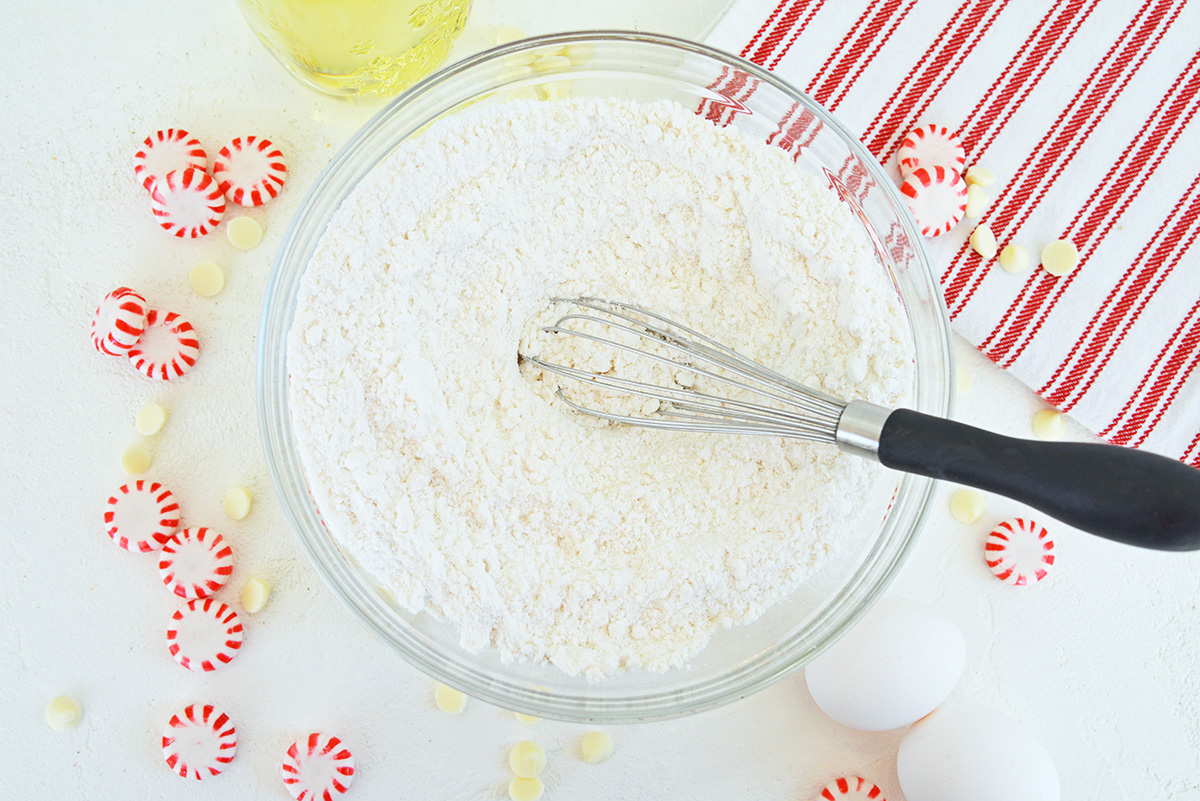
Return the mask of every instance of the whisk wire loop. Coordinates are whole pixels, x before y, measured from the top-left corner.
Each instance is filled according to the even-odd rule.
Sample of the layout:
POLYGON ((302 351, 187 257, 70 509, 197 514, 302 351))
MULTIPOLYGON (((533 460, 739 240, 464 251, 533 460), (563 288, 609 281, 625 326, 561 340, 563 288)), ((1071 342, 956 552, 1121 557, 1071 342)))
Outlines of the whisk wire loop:
MULTIPOLYGON (((639 326, 664 343, 674 344, 686 353, 703 358, 710 363, 752 379, 762 381, 781 390, 798 400, 823 401, 823 408, 839 413, 845 404, 841 400, 803 385, 746 357, 722 343, 688 327, 652 311, 627 303, 587 297, 575 299, 553 298, 553 302, 568 303, 610 315, 639 326), (661 322, 664 327, 653 326, 627 312, 661 322), (683 335, 672 333, 671 329, 678 331, 683 335)), ((575 313, 560 318, 558 325, 568 319, 586 319, 595 322, 608 323, 602 319, 575 313)))
POLYGON ((568 303, 592 312, 570 312, 542 330, 547 333, 572 336, 668 366, 749 395, 751 399, 720 396, 683 386, 671 387, 554 363, 521 355, 521 360, 553 374, 607 390, 656 402, 646 405, 644 414, 623 414, 595 408, 573 401, 561 387, 556 395, 572 410, 608 421, 656 429, 788 437, 829 442, 836 442, 836 431, 845 403, 798 383, 689 328, 653 312, 629 304, 596 298, 558 299, 554 302, 568 303), (685 358, 685 362, 576 327, 571 323, 595 324, 618 335, 664 347, 685 358))

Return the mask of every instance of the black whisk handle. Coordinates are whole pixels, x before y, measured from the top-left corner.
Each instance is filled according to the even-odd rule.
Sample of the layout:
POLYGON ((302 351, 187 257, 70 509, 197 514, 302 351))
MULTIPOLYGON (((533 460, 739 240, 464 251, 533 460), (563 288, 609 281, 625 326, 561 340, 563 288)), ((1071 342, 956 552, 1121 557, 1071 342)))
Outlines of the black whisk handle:
POLYGON ((966 485, 1013 498, 1072 526, 1104 538, 1139 547, 1173 551, 1200 550, 1200 471, 1176 460, 1143 451, 1103 444, 1048 442, 1007 437, 967 425, 901 408, 890 413, 883 424, 878 443, 878 461, 891 468, 966 485))

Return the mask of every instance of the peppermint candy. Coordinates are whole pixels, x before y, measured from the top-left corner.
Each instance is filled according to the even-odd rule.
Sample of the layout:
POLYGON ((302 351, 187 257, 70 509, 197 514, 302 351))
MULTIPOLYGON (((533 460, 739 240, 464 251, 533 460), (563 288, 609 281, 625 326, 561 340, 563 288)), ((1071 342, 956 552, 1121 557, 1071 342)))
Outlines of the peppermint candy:
POLYGON ((902 142, 898 152, 899 168, 902 175, 906 177, 919 168, 943 167, 961 174, 965 167, 965 152, 960 139, 956 134, 945 126, 934 124, 926 124, 917 127, 910 131, 902 142))
POLYGON ((997 578, 1012 586, 1026 586, 1044 579, 1055 564, 1056 546, 1045 527, 1033 521, 1017 518, 1001 522, 989 535, 985 543, 985 559, 988 566, 997 578))
POLYGON ((337 737, 314 732, 290 745, 282 764, 281 771, 284 784, 291 796, 298 801, 331 801, 332 796, 345 794, 352 783, 355 772, 355 760, 352 754, 337 737))
POLYGON ((212 598, 204 598, 191 601, 173 614, 166 633, 169 652, 180 665, 187 669, 209 672, 229 663, 240 650, 243 640, 243 629, 239 616, 231 607, 212 598))
POLYGON ((233 759, 236 752, 236 729, 229 717, 216 706, 192 704, 171 718, 162 736, 162 750, 164 759, 169 767, 181 777, 201 780, 220 774, 233 759))
POLYGON ((183 529, 169 539, 162 549, 159 564, 160 578, 173 594, 186 599, 204 598, 218 591, 228 580, 232 572, 232 551, 219 534, 206 527, 183 529))
POLYGON ((125 353, 136 369, 151 378, 163 380, 170 380, 181 377, 195 364, 199 354, 199 343, 192 324, 179 314, 151 309, 146 313, 145 326, 139 341, 125 353))
POLYGON ((138 480, 129 484, 124 484, 107 501, 104 519, 107 534, 117 545, 126 550, 146 553, 160 550, 170 538, 180 523, 179 507, 172 493, 160 483, 146 480, 138 480))
POLYGON ((118 287, 104 296, 93 317, 91 327, 92 344, 97 351, 110 355, 120 356, 125 355, 135 344, 144 331, 147 312, 145 298, 128 287, 118 287))
POLYGON ((863 778, 855 776, 856 777, 842 777, 826 786, 822 791, 819 797, 825 801, 886 801, 879 787, 863 778))
POLYGON ((135 175, 142 188, 152 192, 156 183, 170 172, 193 168, 203 172, 207 169, 208 155, 201 142, 182 129, 169 128, 157 131, 145 139, 141 148, 136 152, 133 160, 135 175))
POLYGON ((182 238, 195 238, 206 235, 215 229, 225 214, 226 206, 225 200, 216 181, 202 169, 188 168, 169 172, 162 178, 154 182, 151 192, 151 209, 161 226, 174 236, 182 238))
POLYGON ((236 137, 220 150, 214 161, 213 176, 218 182, 220 190, 228 200, 243 206, 259 206, 276 197, 286 179, 287 171, 281 151, 268 139, 256 136, 236 137))
POLYGON ((900 191, 923 236, 933 237, 946 233, 963 218, 966 209, 967 187, 959 173, 942 166, 916 168, 901 184, 900 191))

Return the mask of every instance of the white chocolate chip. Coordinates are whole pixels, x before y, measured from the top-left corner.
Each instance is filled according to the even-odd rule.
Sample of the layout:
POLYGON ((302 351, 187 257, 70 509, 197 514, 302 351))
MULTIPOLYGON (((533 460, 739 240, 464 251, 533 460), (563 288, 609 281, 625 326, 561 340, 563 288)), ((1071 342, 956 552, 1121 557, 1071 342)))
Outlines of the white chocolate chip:
POLYGON ((991 185, 996 179, 995 173, 987 169, 977 166, 973 166, 968 168, 964 176, 967 183, 973 185, 985 188, 991 185))
POLYGON ((225 279, 222 269, 213 261, 202 261, 195 265, 189 274, 189 284, 196 293, 204 297, 211 297, 217 295, 223 288, 225 279))
POLYGON ((959 522, 965 524, 973 524, 981 518, 986 509, 986 504, 983 495, 975 490, 967 488, 956 491, 951 495, 949 505, 952 516, 959 522))
POLYGON ((541 94, 542 87, 535 87, 527 85, 515 86, 510 85, 533 76, 532 67, 513 64, 505 67, 500 76, 499 83, 506 87, 501 92, 506 101, 525 100, 536 101, 542 99, 541 94))
POLYGON ((1032 428, 1035 435, 1039 438, 1045 440, 1056 440, 1060 439, 1064 429, 1064 419, 1061 413, 1053 409, 1045 409, 1036 413, 1032 420, 1032 428))
POLYGON ((229 221, 226 228, 227 238, 234 247, 244 251, 252 249, 260 244, 263 234, 262 226, 254 218, 244 216, 235 218, 229 221))
POLYGON ((45 710, 45 719, 48 726, 56 732, 65 732, 77 726, 81 718, 82 708, 78 700, 68 696, 59 696, 50 701, 45 710))
POLYGON ((465 708, 468 698, 465 694, 445 684, 438 683, 435 690, 435 703, 440 710, 448 714, 455 715, 460 714, 465 708))
POLYGON ((532 65, 532 70, 537 73, 556 72, 561 72, 569 69, 571 65, 571 61, 568 57, 559 55, 543 56, 535 60, 532 65))
POLYGON ((139 434, 146 436, 153 436, 161 430, 166 420, 166 411, 156 403, 148 403, 140 408, 135 418, 135 427, 139 434))
POLYGON ((269 584, 263 579, 256 577, 251 577, 243 586, 240 594, 240 598, 243 609, 250 614, 258 613, 265 605, 270 595, 271 590, 269 584))
POLYGON ((526 65, 515 64, 506 66, 499 77, 499 82, 503 84, 530 77, 533 73, 532 67, 526 65))
POLYGON ((961 363, 956 365, 956 390, 959 395, 965 395, 969 393, 973 385, 973 376, 967 367, 961 363))
POLYGON ((542 795, 544 790, 544 786, 538 778, 525 778, 517 777, 512 779, 509 785, 509 796, 512 801, 537 801, 542 795))
POLYGON ((968 186, 967 195, 967 200, 965 210, 965 216, 970 219, 978 219, 983 213, 990 201, 990 197, 977 185, 973 184, 968 186))
POLYGON ((138 475, 146 472, 149 468, 152 462, 151 454, 143 448, 136 446, 130 446, 122 455, 120 461, 120 465, 123 471, 130 475, 138 475))
POLYGON ((999 262, 1002 269, 1009 273, 1017 274, 1022 272, 1028 267, 1030 259, 1028 252, 1021 246, 1013 244, 1008 244, 1000 251, 999 258, 999 262))
POLYGON ((567 46, 564 51, 564 55, 569 58, 573 65, 578 65, 584 63, 590 60, 594 57, 595 49, 595 45, 589 42, 571 44, 567 46))
POLYGON ((516 719, 522 723, 531 724, 536 723, 541 720, 539 717, 518 712, 514 712, 516 719))
POLYGON ((522 100, 538 101, 544 99, 534 87, 530 86, 523 86, 519 87, 511 87, 503 90, 503 96, 506 102, 522 100))
POLYGON ((504 45, 527 37, 524 31, 514 26, 504 25, 497 29, 494 39, 495 45, 504 45))
POLYGON ((1044 269, 1052 275, 1057 276, 1065 275, 1071 272, 1078 266, 1079 260, 1078 249, 1072 241, 1063 239, 1052 242, 1046 245, 1041 252, 1041 262, 1044 269))
POLYGON ((518 743, 510 750, 509 757, 510 768, 517 777, 526 778, 536 778, 546 766, 546 755, 541 746, 532 741, 526 740, 518 743))
POLYGON ((539 57, 537 53, 530 51, 523 51, 511 54, 504 57, 504 64, 514 66, 529 66, 539 57))
POLYGON ((976 227, 969 237, 969 241, 972 248, 983 258, 989 259, 995 256, 997 252, 997 243, 994 235, 989 226, 984 224, 976 227))
POLYGON ((556 101, 564 99, 569 96, 568 85, 561 82, 552 82, 552 83, 537 85, 536 90, 538 99, 544 101, 556 101))
POLYGON ((236 521, 244 519, 250 512, 252 501, 252 497, 248 490, 239 487, 228 490, 223 499, 223 506, 227 516, 236 521))
POLYGON ((591 765, 604 761, 611 756, 613 749, 613 744, 610 737, 603 731, 592 731, 583 736, 580 745, 583 760, 591 765))

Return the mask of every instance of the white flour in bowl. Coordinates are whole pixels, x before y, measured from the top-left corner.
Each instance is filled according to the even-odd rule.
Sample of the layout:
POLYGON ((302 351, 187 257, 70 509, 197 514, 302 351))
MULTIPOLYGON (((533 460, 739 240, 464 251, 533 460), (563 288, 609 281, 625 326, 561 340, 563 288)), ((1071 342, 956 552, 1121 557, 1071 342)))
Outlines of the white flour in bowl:
POLYGON ((597 677, 632 668, 659 671, 684 664, 720 628, 750 621, 797 587, 859 522, 855 514, 884 478, 882 469, 825 445, 760 437, 737 438, 596 425, 550 402, 517 366, 518 345, 548 313, 551 297, 591 295, 637 303, 683 322, 786 374, 839 397, 895 404, 912 384, 912 351, 898 299, 849 214, 828 187, 795 167, 783 151, 713 125, 675 104, 578 99, 554 103, 522 101, 471 110, 440 122, 400 147, 360 183, 335 214, 303 279, 289 343, 291 409, 299 451, 317 503, 333 535, 409 610, 430 612, 458 627, 465 649, 496 648, 504 660, 549 661, 566 672, 597 677))

